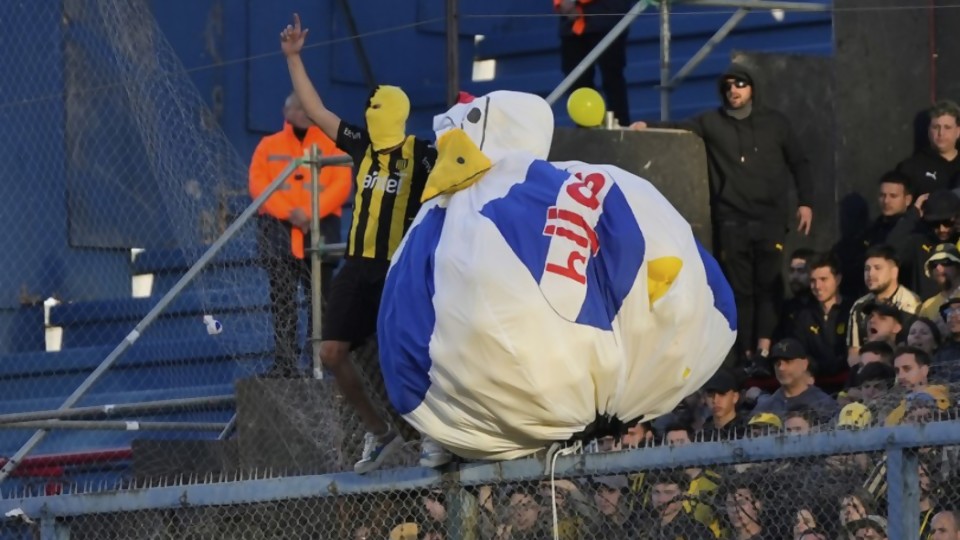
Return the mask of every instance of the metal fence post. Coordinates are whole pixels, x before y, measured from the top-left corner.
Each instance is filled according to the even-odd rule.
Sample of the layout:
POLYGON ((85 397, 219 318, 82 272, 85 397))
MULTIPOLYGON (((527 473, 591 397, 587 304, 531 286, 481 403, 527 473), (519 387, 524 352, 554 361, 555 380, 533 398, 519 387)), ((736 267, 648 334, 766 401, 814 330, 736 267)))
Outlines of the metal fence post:
POLYGON ((887 473, 887 491, 889 538, 893 538, 905 540, 919 540, 919 477, 918 472, 919 464, 917 450, 896 447, 888 449, 886 457, 887 473))
POLYGON ((320 228, 319 201, 320 187, 319 183, 320 163, 320 155, 317 145, 313 143, 309 151, 309 158, 311 174, 311 215, 310 230, 311 244, 310 248, 311 288, 311 327, 309 340, 314 379, 323 379, 323 368, 320 356, 320 345, 322 325, 322 270, 321 251, 324 241, 320 228))
POLYGON ((70 536, 70 531, 69 526, 65 523, 58 523, 55 517, 51 515, 49 516, 45 516, 39 521, 40 535, 40 540, 69 540, 70 536))
POLYGON ((661 101, 660 105, 661 113, 660 121, 668 121, 670 118, 670 96, 672 89, 670 85, 671 81, 670 68, 670 44, 671 40, 670 31, 670 15, 669 0, 661 0, 659 14, 660 12, 660 93, 661 101))

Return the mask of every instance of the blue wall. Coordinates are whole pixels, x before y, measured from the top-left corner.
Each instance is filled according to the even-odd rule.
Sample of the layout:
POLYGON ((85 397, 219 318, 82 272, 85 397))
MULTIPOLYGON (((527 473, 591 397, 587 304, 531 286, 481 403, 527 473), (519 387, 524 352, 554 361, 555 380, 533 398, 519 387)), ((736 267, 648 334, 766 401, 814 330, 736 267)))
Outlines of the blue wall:
MULTIPOLYGON (((129 170, 112 167, 110 151, 136 156, 141 143, 123 108, 142 104, 104 90, 102 95, 70 96, 70 77, 110 74, 96 67, 97 36, 87 32, 99 19, 89 0, 36 0, 32 2, 0 2, 0 155, 0 184, 4 188, 0 211, 0 249, 6 255, 0 259, 0 352, 42 348, 42 329, 36 329, 37 309, 20 309, 20 289, 39 299, 56 293, 67 301, 128 296, 130 267, 125 247, 194 243, 201 235, 193 231, 196 208, 179 208, 164 198, 164 192, 183 188, 158 184, 145 164, 128 163, 129 170), (103 124, 122 133, 98 142, 103 124), (59 38, 36 40, 37 34, 59 38)), ((261 135, 280 129, 282 103, 290 87, 277 35, 296 10, 311 30, 305 61, 328 106, 345 118, 360 123, 368 89, 339 0, 142 0, 148 2, 159 25, 236 152, 224 174, 239 207, 246 202, 245 165, 261 135)), ((546 94, 560 82, 556 19, 549 11, 549 2, 498 0, 461 0, 460 78, 463 89, 478 94, 503 87, 546 94), (497 79, 486 82, 470 81, 473 58, 497 59, 497 79), (477 33, 486 38, 474 46, 477 33)), ((413 109, 411 131, 428 137, 432 116, 445 109, 446 75, 443 1, 349 0, 376 81, 401 85, 410 93, 413 109)), ((783 22, 776 22, 768 11, 749 15, 737 30, 673 96, 673 117, 683 117, 716 104, 714 80, 734 49, 831 54, 830 16, 789 13, 783 22)), ((654 12, 642 15, 631 27, 627 75, 634 118, 658 118, 658 21, 654 12)), ((732 14, 731 10, 704 11, 677 5, 673 19, 674 71, 732 14)), ((555 107, 558 124, 569 124, 561 101, 555 107)), ((178 148, 171 145, 163 159, 173 160, 178 148)), ((196 205, 215 204, 205 199, 196 205)))

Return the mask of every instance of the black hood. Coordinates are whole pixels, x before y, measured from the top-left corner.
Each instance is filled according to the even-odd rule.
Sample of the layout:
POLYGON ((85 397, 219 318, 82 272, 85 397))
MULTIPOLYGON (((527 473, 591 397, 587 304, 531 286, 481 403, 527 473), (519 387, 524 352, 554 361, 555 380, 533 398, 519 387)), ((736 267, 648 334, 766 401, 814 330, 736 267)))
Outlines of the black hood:
POLYGON ((732 77, 743 79, 749 81, 752 87, 752 102, 754 106, 759 105, 759 94, 758 90, 757 79, 753 71, 745 65, 735 62, 730 64, 718 80, 717 89, 723 105, 727 107, 725 92, 723 88, 723 83, 725 79, 732 77))

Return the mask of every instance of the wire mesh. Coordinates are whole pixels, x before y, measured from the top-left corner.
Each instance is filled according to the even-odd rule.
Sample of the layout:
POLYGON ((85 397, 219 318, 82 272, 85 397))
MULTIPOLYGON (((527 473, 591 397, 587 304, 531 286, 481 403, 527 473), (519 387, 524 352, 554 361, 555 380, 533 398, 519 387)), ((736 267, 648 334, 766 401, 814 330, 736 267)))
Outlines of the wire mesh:
MULTIPOLYGON (((693 468, 658 468, 594 475, 560 475, 551 482, 547 476, 520 481, 494 480, 469 485, 445 479, 425 489, 374 488, 368 493, 306 497, 251 504, 213 504, 193 507, 186 500, 181 508, 89 514, 57 520, 75 538, 122 539, 168 538, 189 539, 235 538, 240 539, 285 538, 404 539, 569 539, 638 538, 642 539, 791 538, 796 540, 888 538, 889 522, 903 518, 903 507, 890 507, 877 473, 884 468, 884 453, 875 452, 717 465, 707 462, 693 468)), ((954 488, 958 467, 954 448, 935 447, 920 449, 917 483, 920 513, 907 519, 918 528, 919 538, 926 538, 935 530, 956 531, 954 516, 958 493, 954 488)), ((234 502, 252 489, 242 483, 222 485, 223 492, 232 491, 234 502)), ((108 496, 124 497, 123 491, 108 496)))
MULTIPOLYGON (((5 278, 17 286, 4 288, 3 308, 39 311, 51 298, 47 328, 62 332, 56 352, 25 352, 0 366, 1 414, 55 409, 96 367, 250 201, 247 164, 237 156, 151 16, 147 0, 68 0, 4 4, 3 13, 33 22, 3 41, 6 55, 31 59, 9 65, 0 94, 0 122, 24 127, 23 140, 45 140, 25 160, 5 153, 0 182, 26 201, 42 192, 45 206, 67 208, 67 219, 26 205, 0 217, 4 230, 34 231, 5 278), (34 32, 61 36, 63 48, 36 43, 34 32), (48 262, 53 252, 65 264, 88 269, 68 274, 48 262), (41 159, 65 147, 65 159, 41 159)), ((349 471, 361 452, 364 428, 329 379, 256 377, 270 371, 281 348, 305 374, 311 368, 305 345, 308 295, 302 288, 280 346, 268 275, 278 265, 298 265, 283 246, 270 257, 263 256, 264 239, 255 220, 215 259, 78 405, 100 407, 83 420, 124 420, 121 431, 55 430, 0 488, 8 498, 53 497, 92 491, 117 500, 164 485, 222 483, 224 493, 254 489, 236 477, 251 474, 271 478, 349 471), (122 416, 112 404, 232 395, 236 380, 236 403, 201 403, 122 416), (201 422, 226 426, 237 413, 233 437, 221 439, 216 431, 145 431, 148 422, 201 422)), ((372 488, 371 493, 294 498, 267 503, 221 504, 60 517, 57 523, 75 538, 342 538, 439 539, 638 538, 885 538, 888 518, 899 519, 901 510, 888 507, 887 455, 838 453, 827 456, 666 469, 663 462, 646 469, 609 474, 463 484, 448 479, 429 489, 372 488)), ((830 411, 796 408, 756 418, 755 392, 744 391, 735 430, 706 428, 710 409, 702 392, 689 397, 680 411, 652 425, 633 427, 622 440, 588 441, 588 451, 599 453, 700 443, 735 437, 798 437, 825 431, 955 420, 956 386, 932 369, 930 382, 897 385, 889 372, 842 390, 830 411)), ((915 520, 924 536, 940 526, 956 534, 958 451, 951 446, 921 449, 917 486, 921 509, 915 520)), ((355 352, 353 358, 375 403, 410 443, 383 466, 388 469, 416 465, 418 436, 388 407, 374 342, 355 352)), ((40 538, 40 518, 9 516, 0 523, 0 538, 40 538)), ((34 430, 0 429, 0 454, 11 456, 34 430)), ((13 130, 0 131, 0 152, 23 149, 13 130)))
MULTIPOLYGON (((267 435, 275 448, 284 448, 286 436, 313 444, 310 464, 287 457, 283 470, 343 470, 340 442, 354 439, 356 419, 341 417, 339 399, 319 381, 308 391, 304 377, 313 372, 306 337, 310 309, 309 280, 294 279, 283 310, 268 277, 307 266, 293 251, 291 225, 259 214, 250 220, 147 329, 131 332, 252 201, 250 164, 239 158, 151 13, 149 1, 69 0, 62 2, 10 3, 0 8, 2 16, 30 22, 5 34, 5 55, 22 59, 10 63, 0 90, 0 116, 6 125, 24 126, 24 131, 3 130, 0 143, 5 149, 37 147, 19 158, 9 155, 0 177, 10 196, 24 202, 0 218, 6 228, 26 231, 23 246, 5 268, 4 313, 31 314, 23 332, 2 344, 8 356, 0 369, 0 456, 14 456, 40 427, 51 428, 24 461, 6 467, 20 472, 0 483, 0 491, 12 492, 25 486, 42 493, 52 481, 67 491, 168 476, 179 466, 163 445, 196 443, 219 459, 216 470, 236 468, 240 462, 261 466, 234 442, 216 448, 217 438, 236 434, 227 428, 239 405, 218 398, 235 393, 234 382, 255 378, 247 387, 284 408, 306 393, 314 400, 309 417, 291 409, 284 433, 272 432, 267 416, 236 425, 239 432, 267 435), (17 412, 55 411, 118 346, 133 343, 75 405, 92 408, 83 418, 60 419, 54 414, 34 424, 14 425, 17 412), (27 26, 59 38, 37 47, 27 26), (126 412, 122 404, 153 403, 147 410, 126 412), (329 440, 337 441, 335 452, 323 454, 329 440), (277 234, 264 236, 265 223, 277 234)), ((310 168, 305 165, 283 183, 278 196, 310 189, 310 168)), ((291 159, 303 157, 302 148, 274 155, 283 169, 291 159)), ((256 408, 258 397, 242 393, 237 397, 256 408)), ((345 442, 352 461, 359 457, 355 443, 345 442)), ((277 131, 283 127, 282 103, 277 103, 277 131)))

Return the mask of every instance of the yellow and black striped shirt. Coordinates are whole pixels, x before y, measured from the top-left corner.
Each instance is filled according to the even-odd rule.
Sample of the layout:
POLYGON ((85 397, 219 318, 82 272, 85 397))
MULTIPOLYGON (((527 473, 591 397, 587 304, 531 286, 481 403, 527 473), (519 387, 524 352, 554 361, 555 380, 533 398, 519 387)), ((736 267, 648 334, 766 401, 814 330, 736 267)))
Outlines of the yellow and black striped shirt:
POLYGON ((342 120, 337 135, 336 145, 352 157, 356 174, 356 188, 353 216, 347 242, 346 257, 390 260, 421 206, 420 199, 428 176, 436 161, 437 151, 432 143, 409 135, 399 147, 388 153, 377 153, 373 151, 367 131, 342 120))

